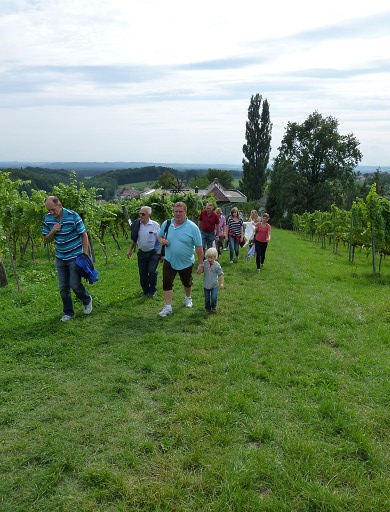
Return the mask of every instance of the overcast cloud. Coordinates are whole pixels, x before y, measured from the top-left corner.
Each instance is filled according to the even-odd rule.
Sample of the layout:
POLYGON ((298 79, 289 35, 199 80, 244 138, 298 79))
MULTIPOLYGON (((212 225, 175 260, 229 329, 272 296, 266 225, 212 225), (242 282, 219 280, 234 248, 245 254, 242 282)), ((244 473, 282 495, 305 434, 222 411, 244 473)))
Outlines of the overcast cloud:
POLYGON ((141 161, 174 163, 240 164, 250 97, 258 93, 268 100, 273 127, 272 154, 274 158, 289 121, 301 123, 316 109, 323 115, 338 118, 340 134, 353 133, 361 143, 362 165, 390 166, 390 91, 390 8, 387 1, 372 1, 362 5, 348 0, 322 3, 300 0, 287 4, 283 1, 265 2, 258 0, 198 0, 194 2, 177 0, 2 0, 0 7, 0 114, 1 118, 0 161, 141 161))

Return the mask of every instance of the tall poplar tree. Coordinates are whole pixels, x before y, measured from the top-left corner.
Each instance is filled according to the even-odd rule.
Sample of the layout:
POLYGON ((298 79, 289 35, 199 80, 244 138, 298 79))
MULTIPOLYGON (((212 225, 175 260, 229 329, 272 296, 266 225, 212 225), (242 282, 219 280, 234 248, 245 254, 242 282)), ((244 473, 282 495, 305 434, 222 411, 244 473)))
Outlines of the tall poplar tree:
POLYGON ((267 100, 262 101, 262 96, 257 94, 251 97, 250 104, 248 110, 248 119, 246 123, 246 130, 245 134, 246 142, 243 146, 244 157, 242 161, 243 165, 243 174, 239 184, 240 189, 247 197, 249 201, 254 200, 258 200, 262 197, 267 177, 267 168, 269 161, 271 146, 271 137, 272 125, 270 121, 269 105, 267 100))

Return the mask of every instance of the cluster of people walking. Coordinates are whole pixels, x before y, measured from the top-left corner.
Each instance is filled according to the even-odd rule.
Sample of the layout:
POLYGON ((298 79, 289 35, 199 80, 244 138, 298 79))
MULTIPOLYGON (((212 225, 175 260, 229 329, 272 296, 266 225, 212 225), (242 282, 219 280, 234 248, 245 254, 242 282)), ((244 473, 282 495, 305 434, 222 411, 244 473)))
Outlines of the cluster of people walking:
MULTIPOLYGON (((239 211, 236 207, 232 208, 227 219, 220 208, 214 209, 211 203, 207 203, 199 216, 197 225, 187 217, 187 205, 183 202, 176 202, 173 207, 173 217, 160 224, 151 218, 152 210, 148 205, 140 208, 139 217, 131 224, 131 243, 126 256, 131 258, 136 247, 140 283, 144 297, 153 297, 157 294, 158 266, 162 260, 162 283, 164 306, 157 316, 164 317, 173 314, 173 289, 175 279, 178 275, 184 290, 184 306, 192 309, 193 270, 196 266, 196 274, 203 274, 204 306, 207 313, 215 313, 217 309, 219 288, 224 288, 224 273, 218 259, 223 250, 229 250, 230 264, 238 261, 240 248, 247 243, 254 244, 256 253, 256 268, 259 273, 264 261, 270 234, 269 216, 265 212, 260 219, 257 210, 252 210, 248 223, 251 235, 250 240, 246 241, 244 223, 239 211)), ((56 254, 56 264, 63 307, 62 321, 72 320, 75 316, 71 293, 71 289, 83 304, 85 314, 92 313, 92 298, 82 283, 75 261, 80 254, 88 254, 88 236, 83 222, 78 213, 64 208, 57 197, 49 196, 44 203, 48 211, 45 217, 42 232, 45 242, 54 242, 56 254)))

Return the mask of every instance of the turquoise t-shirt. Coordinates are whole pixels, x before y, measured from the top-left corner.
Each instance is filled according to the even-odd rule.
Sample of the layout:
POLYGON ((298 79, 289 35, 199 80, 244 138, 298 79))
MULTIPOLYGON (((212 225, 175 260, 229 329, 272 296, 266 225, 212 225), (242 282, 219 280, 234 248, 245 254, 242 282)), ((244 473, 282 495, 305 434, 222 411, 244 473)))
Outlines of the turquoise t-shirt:
POLYGON ((201 247, 202 245, 201 233, 197 225, 188 219, 186 219, 184 223, 179 226, 175 227, 172 218, 166 238, 164 235, 166 221, 163 222, 158 235, 165 238, 170 242, 165 248, 165 258, 175 270, 180 270, 190 266, 195 262, 194 253, 195 247, 201 247))

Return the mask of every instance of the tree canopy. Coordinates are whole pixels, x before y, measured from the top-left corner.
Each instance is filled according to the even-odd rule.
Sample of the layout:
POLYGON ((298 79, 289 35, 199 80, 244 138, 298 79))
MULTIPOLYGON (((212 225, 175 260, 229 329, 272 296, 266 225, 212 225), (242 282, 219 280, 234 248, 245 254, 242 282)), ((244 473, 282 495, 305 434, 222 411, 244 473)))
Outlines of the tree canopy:
POLYGON ((316 110, 303 124, 289 122, 274 163, 267 203, 267 209, 273 219, 288 227, 291 223, 291 218, 294 213, 300 214, 317 210, 328 210, 332 204, 342 207, 348 207, 347 201, 350 196, 349 192, 354 186, 354 169, 362 159, 362 154, 358 148, 359 142, 353 134, 341 135, 338 131, 338 120, 331 116, 325 118, 316 110))
POLYGON ((269 105, 267 100, 262 101, 262 96, 258 94, 251 97, 250 104, 248 110, 248 119, 246 123, 246 130, 245 134, 246 142, 243 146, 244 157, 242 161, 243 165, 243 174, 239 184, 240 190, 247 196, 248 200, 258 200, 262 197, 267 177, 267 168, 269 161, 271 146, 271 136, 272 126, 270 119, 269 105))
POLYGON ((224 170, 212 169, 208 169, 207 175, 206 176, 210 184, 214 181, 215 177, 223 187, 228 190, 233 188, 233 178, 232 174, 228 171, 224 170))

